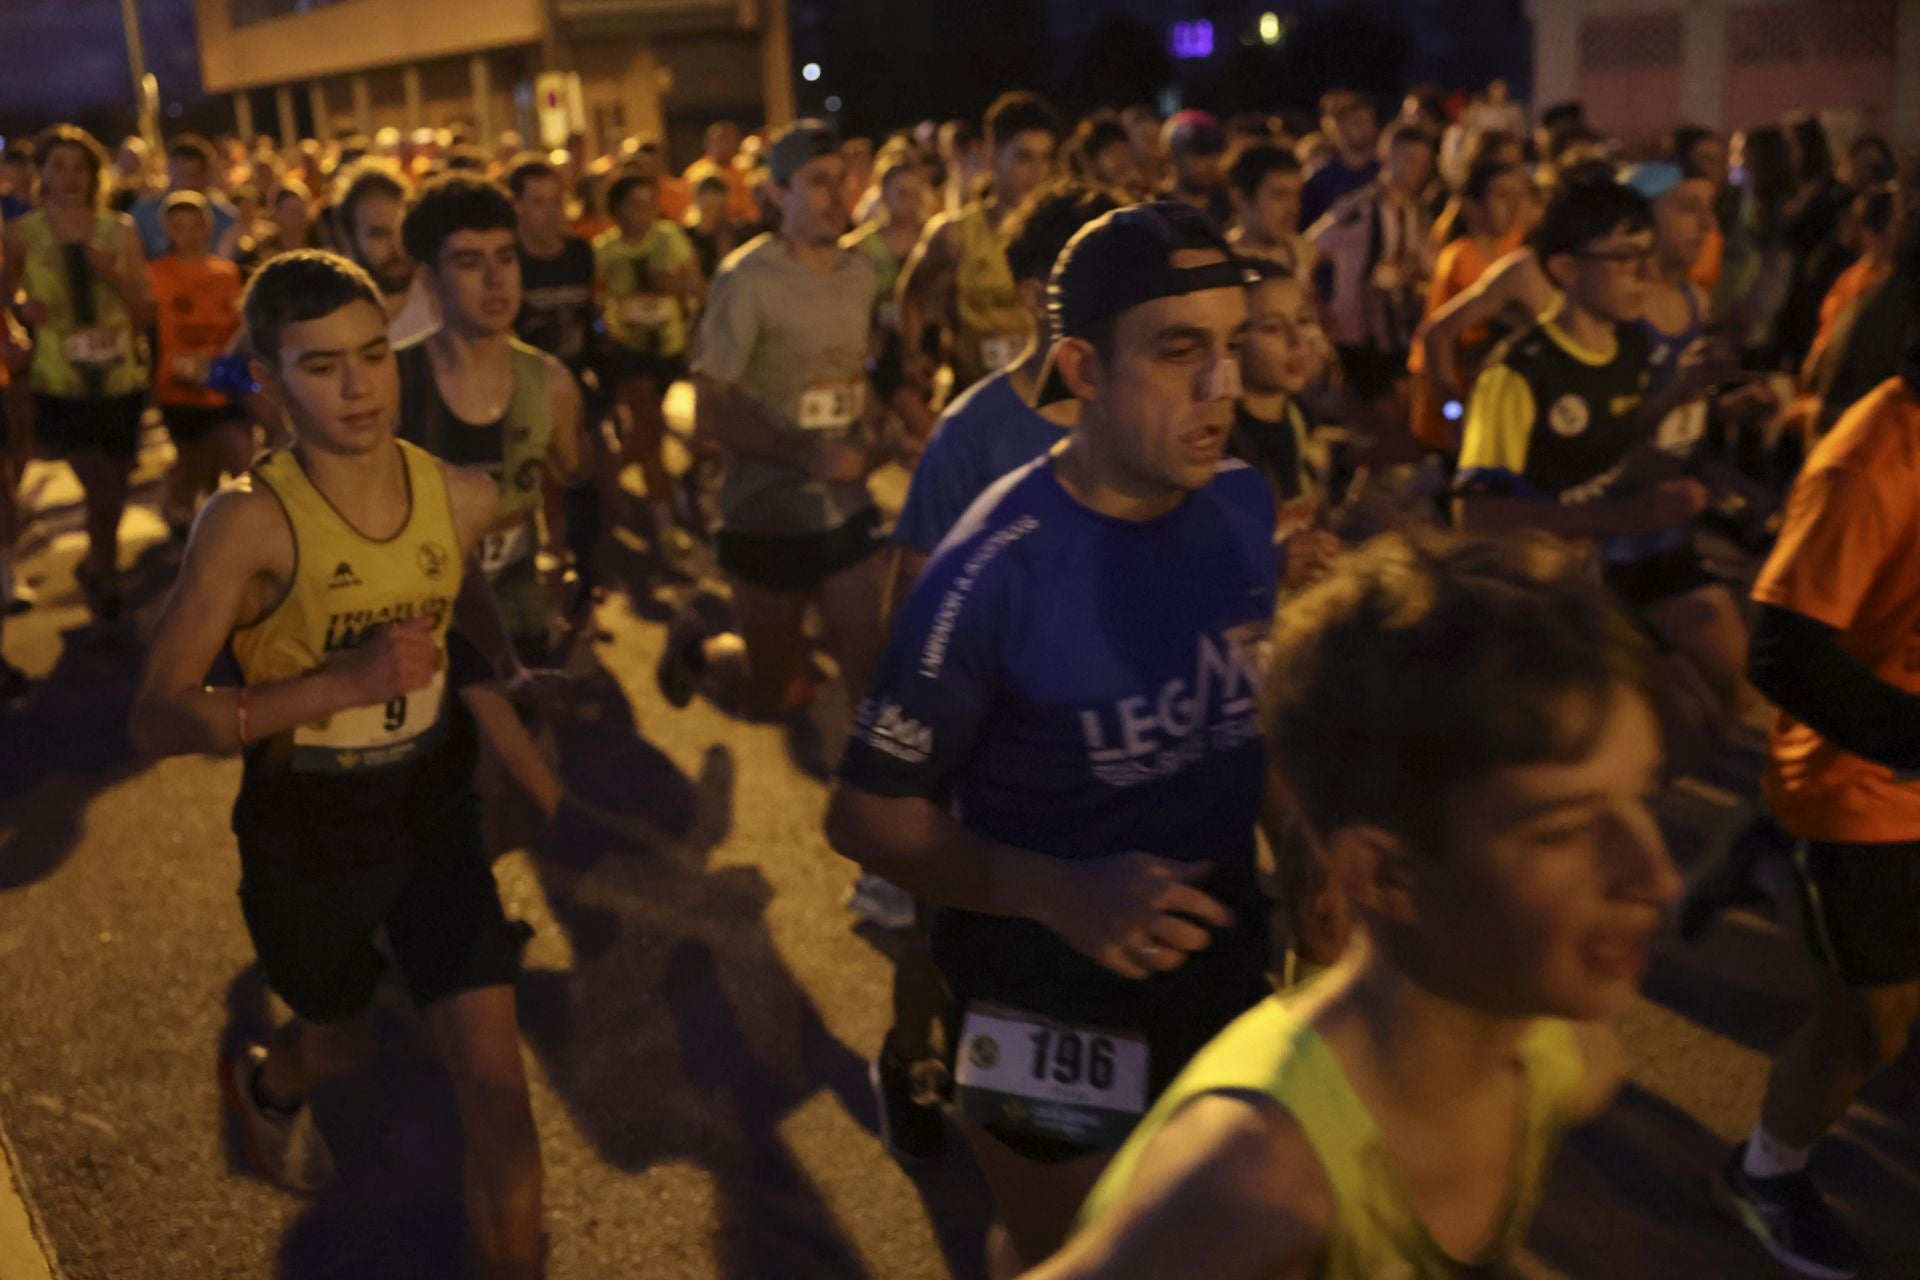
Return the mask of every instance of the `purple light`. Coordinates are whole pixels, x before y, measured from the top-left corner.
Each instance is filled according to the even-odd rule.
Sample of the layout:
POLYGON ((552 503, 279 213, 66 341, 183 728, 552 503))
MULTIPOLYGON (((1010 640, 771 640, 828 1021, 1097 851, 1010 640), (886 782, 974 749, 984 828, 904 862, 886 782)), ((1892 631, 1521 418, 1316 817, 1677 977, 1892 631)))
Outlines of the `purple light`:
POLYGON ((1214 37, 1213 24, 1208 20, 1203 19, 1194 21, 1174 23, 1170 28, 1169 47, 1171 55, 1178 59, 1203 59, 1211 56, 1214 49, 1214 37))

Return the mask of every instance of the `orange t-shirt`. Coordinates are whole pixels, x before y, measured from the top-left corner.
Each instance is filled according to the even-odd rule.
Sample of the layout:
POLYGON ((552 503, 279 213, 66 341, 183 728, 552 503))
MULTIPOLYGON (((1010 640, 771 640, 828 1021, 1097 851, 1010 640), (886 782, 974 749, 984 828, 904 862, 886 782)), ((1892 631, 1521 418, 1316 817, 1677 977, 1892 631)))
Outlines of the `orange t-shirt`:
MULTIPOLYGON (((1409 353, 1408 370, 1413 375, 1409 425, 1415 438, 1427 447, 1450 453, 1457 452, 1464 419, 1449 423, 1423 375, 1425 366, 1424 344, 1415 341, 1409 353)), ((1445 245, 1437 258, 1423 317, 1430 317, 1458 295, 1473 286, 1491 265, 1468 237, 1462 236, 1445 245)), ((1470 386, 1489 335, 1483 328, 1464 334, 1458 345, 1461 350, 1463 380, 1470 386)))
MULTIPOLYGON (((1920 693, 1920 402, 1903 379, 1885 382, 1851 408, 1812 452, 1789 497, 1782 532, 1753 589, 1753 599, 1800 614, 1837 630, 1839 647, 1881 681, 1908 694, 1920 693)), ((1920 782, 1900 782, 1889 768, 1846 753, 1783 712, 1773 726, 1764 791, 1781 825, 1802 838, 1851 843, 1920 841, 1920 782)))
POLYGON ((720 166, 703 156, 688 167, 682 178, 690 200, 701 180, 708 176, 717 175, 727 184, 729 191, 729 213, 735 221, 749 224, 759 221, 759 211, 752 193, 748 188, 746 175, 732 165, 720 166))
POLYGON ((1725 248, 1725 236, 1716 222, 1709 225, 1702 244, 1702 249, 1691 270, 1689 279, 1704 293, 1711 295, 1715 290, 1722 274, 1725 248))
POLYGON ((1836 326, 1848 307, 1887 279, 1891 272, 1891 263, 1874 263, 1862 258, 1851 265, 1838 277, 1821 304, 1817 334, 1810 348, 1810 358, 1816 360, 1832 340, 1836 326))
POLYGON ((148 264, 156 308, 158 349, 155 370, 155 400, 162 405, 177 407, 218 408, 230 403, 227 397, 205 387, 212 360, 222 354, 241 325, 240 302, 243 285, 238 267, 229 260, 213 256, 190 262, 168 254, 148 264))

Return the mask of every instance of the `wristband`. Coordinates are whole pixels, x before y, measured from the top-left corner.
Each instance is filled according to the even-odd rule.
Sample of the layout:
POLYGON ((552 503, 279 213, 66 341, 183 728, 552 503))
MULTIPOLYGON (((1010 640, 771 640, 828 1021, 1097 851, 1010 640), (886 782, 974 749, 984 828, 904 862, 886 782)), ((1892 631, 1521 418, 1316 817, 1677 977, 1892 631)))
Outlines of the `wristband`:
POLYGON ((252 745, 250 718, 251 688, 243 685, 239 688, 236 704, 236 723, 239 740, 243 748, 252 745))

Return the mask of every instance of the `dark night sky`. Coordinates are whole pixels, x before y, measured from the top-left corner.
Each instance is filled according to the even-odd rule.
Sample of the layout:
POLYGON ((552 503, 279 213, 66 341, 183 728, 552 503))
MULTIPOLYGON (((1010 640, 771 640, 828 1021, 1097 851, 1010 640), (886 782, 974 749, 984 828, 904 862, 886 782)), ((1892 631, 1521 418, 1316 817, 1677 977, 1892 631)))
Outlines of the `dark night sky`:
MULTIPOLYGON (((0 0, 0 115, 43 120, 93 107, 131 102, 131 89, 119 0, 0 0)), ((139 0, 149 68, 160 80, 163 101, 194 100, 200 95, 192 0, 139 0)))

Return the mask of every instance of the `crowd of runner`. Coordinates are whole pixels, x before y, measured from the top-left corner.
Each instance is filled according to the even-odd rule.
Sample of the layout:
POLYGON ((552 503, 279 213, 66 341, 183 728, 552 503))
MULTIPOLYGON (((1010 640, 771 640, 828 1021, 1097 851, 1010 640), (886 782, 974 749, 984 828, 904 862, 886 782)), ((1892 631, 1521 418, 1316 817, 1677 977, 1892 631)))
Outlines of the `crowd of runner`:
MULTIPOLYGON (((551 818, 570 798, 527 726, 566 693, 556 667, 605 595, 595 565, 616 534, 645 542, 662 576, 724 579, 730 629, 692 601, 669 623, 657 680, 675 708, 700 695, 750 719, 805 716, 827 668, 857 709, 827 806, 826 839, 859 869, 849 909, 906 936, 873 1078, 888 1150, 911 1161, 963 1134, 995 1196, 990 1274, 1089 1277, 1494 1275, 1522 1243, 1560 1136, 1607 1105, 1622 1071, 1605 1019, 1628 1005, 1685 893, 1653 810, 1662 787, 1771 714, 1763 813, 1740 847, 1787 849, 1820 995, 1776 1057, 1756 1125, 1711 1181, 1712 1199, 1797 1274, 1849 1278, 1869 1262, 1806 1172, 1812 1150, 1920 1014, 1920 505, 1920 209, 1882 138, 1832 138, 1817 119, 1631 145, 1597 135, 1572 102, 1529 116, 1498 82, 1469 100, 1415 91, 1385 127, 1366 96, 1329 92, 1315 120, 1130 109, 1067 122, 1036 93, 1006 93, 984 117, 847 140, 817 120, 750 137, 722 122, 678 176, 655 138, 543 153, 439 130, 300 144, 175 136, 159 156, 60 124, 0 155, 0 618, 35 606, 13 563, 21 470, 36 455, 70 463, 86 497, 78 586, 102 625, 121 614, 121 523, 140 450, 162 426, 174 450, 160 504, 180 565, 131 713, 141 752, 242 754, 235 815, 245 927, 292 1022, 221 1066, 259 1173, 299 1192, 333 1175, 307 1091, 367 1058, 366 1009, 384 967, 398 966, 451 1076, 464 1127, 473 1263, 488 1278, 544 1274, 540 1152, 519 1053, 514 984, 522 941, 489 876, 481 810, 510 778, 551 818), (912 472, 903 510, 883 511, 869 481, 885 467, 912 472), (669 391, 688 383, 693 421, 670 428, 669 391)), ((29 680, 0 656, 0 700, 32 696, 29 680)), ((1686 902, 1696 928, 1738 866, 1686 902)))

